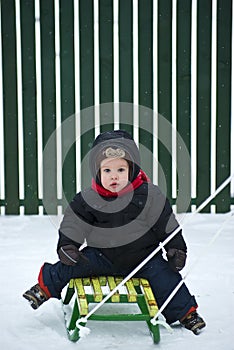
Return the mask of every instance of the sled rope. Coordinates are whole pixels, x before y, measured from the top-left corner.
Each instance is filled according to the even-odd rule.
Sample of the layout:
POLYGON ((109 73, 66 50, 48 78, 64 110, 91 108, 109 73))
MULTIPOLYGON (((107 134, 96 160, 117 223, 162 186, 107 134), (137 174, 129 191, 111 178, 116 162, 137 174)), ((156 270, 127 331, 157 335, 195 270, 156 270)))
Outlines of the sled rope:
POLYGON ((168 297, 155 315, 150 321, 153 325, 155 325, 159 322, 155 320, 163 311, 169 303, 180 288, 189 274, 195 266, 200 258, 204 255, 205 250, 215 242, 215 241, 220 235, 228 221, 233 217, 234 217, 234 212, 232 211, 228 213, 227 212, 227 217, 223 223, 221 225, 219 229, 216 233, 205 246, 204 246, 202 251, 193 263, 187 272, 182 279, 174 289, 168 297))
MULTIPOLYGON (((76 323, 77 328, 84 331, 84 328, 88 328, 81 325, 81 323, 86 323, 90 316, 93 314, 114 294, 135 274, 150 260, 177 234, 182 228, 181 225, 175 230, 152 252, 128 275, 99 303, 84 317, 80 318, 76 323)), ((187 223, 198 213, 219 193, 223 190, 232 179, 234 177, 234 173, 228 177, 206 200, 190 215, 188 219, 184 219, 187 223)), ((172 298, 176 293, 180 287, 183 282, 183 278, 182 280, 176 287, 168 298, 171 297, 172 298)), ((151 321, 157 322, 156 317, 151 321)), ((167 302, 169 303, 171 299, 167 302)), ((159 315, 159 311, 157 314, 159 315)))

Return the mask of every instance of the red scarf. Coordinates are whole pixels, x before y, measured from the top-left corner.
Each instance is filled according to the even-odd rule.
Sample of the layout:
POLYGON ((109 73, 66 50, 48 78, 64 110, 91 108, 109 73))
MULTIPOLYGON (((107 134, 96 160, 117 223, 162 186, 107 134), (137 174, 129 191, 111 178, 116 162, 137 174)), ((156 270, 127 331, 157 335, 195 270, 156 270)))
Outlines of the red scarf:
POLYGON ((145 175, 144 171, 140 170, 139 174, 137 176, 133 181, 120 191, 118 192, 112 192, 106 189, 100 185, 96 183, 94 179, 92 179, 92 189, 102 196, 107 197, 114 197, 121 196, 134 190, 144 183, 145 182, 150 182, 150 180, 146 174, 145 175))

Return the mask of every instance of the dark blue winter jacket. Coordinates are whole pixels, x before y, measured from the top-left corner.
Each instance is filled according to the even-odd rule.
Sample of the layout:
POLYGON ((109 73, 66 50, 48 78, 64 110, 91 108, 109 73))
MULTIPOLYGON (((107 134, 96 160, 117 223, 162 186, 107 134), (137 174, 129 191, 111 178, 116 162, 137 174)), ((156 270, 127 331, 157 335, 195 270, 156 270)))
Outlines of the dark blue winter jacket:
MULTIPOLYGON (((57 250, 62 246, 70 244, 74 244, 78 247, 86 240, 88 246, 97 247, 115 266, 126 268, 132 268, 137 265, 146 257, 178 227, 178 223, 173 213, 169 202, 156 185, 144 182, 143 184, 132 192, 123 196, 115 198, 102 197, 91 188, 89 188, 77 194, 72 201, 66 211, 59 230, 59 238, 57 250)), ((175 248, 185 251, 187 250, 181 231, 165 246, 166 249, 175 248)))

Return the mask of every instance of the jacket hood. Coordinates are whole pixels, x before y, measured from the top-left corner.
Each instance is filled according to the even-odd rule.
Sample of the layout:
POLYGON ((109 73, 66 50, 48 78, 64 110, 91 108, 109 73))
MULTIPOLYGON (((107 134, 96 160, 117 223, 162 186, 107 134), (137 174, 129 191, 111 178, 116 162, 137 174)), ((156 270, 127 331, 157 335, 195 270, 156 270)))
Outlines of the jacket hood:
POLYGON ((140 169, 140 155, 139 150, 136 144, 130 134, 124 130, 112 130, 99 134, 93 143, 89 159, 89 164, 92 176, 99 185, 100 181, 99 174, 100 164, 102 160, 108 157, 107 153, 114 149, 120 154, 120 158, 123 158, 127 160, 130 166, 130 176, 129 180, 132 182, 138 174, 140 169))

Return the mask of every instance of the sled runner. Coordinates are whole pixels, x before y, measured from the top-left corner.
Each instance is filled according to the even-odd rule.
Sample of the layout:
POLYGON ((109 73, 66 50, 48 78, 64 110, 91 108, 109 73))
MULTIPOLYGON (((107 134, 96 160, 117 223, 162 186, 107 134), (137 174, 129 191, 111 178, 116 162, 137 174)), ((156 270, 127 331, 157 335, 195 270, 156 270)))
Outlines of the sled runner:
MULTIPOLYGON (((71 304, 71 300, 75 299, 72 308, 72 312, 67 321, 68 314, 65 312, 66 325, 68 337, 71 341, 76 341, 81 337, 80 332, 80 326, 76 322, 87 315, 89 311, 89 304, 94 303, 98 303, 124 279, 119 277, 108 276, 108 277, 79 278, 70 280, 63 302, 63 305, 71 304)), ((125 283, 111 298, 106 301, 106 303, 134 303, 138 305, 139 309, 139 313, 123 314, 92 314, 89 318, 90 320, 107 321, 146 321, 153 339, 154 343, 158 343, 160 339, 159 324, 153 325, 150 321, 158 311, 158 307, 149 283, 146 279, 138 278, 132 278, 125 283)), ((85 323, 80 323, 80 325, 85 326, 85 323)))

